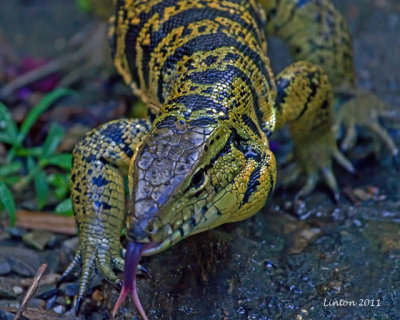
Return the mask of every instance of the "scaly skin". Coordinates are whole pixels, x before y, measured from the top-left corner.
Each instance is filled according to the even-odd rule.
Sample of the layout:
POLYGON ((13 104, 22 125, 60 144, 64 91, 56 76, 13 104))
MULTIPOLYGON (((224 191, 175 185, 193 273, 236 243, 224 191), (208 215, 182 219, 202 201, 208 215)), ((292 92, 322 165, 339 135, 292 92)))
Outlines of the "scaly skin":
MULTIPOLYGON (((259 3, 254 0, 233 1, 223 0, 119 0, 116 4, 111 40, 116 67, 134 93, 141 97, 156 117, 153 123, 136 120, 123 120, 111 122, 88 134, 75 149, 72 179, 72 197, 75 215, 79 229, 79 250, 71 265, 63 275, 62 280, 82 263, 82 278, 76 310, 78 310, 96 268, 106 279, 115 283, 120 282, 113 269, 122 269, 124 256, 120 242, 121 227, 126 224, 130 255, 126 258, 131 267, 140 255, 151 255, 162 251, 188 236, 214 228, 221 224, 246 219, 261 209, 272 192, 276 181, 276 159, 269 149, 267 135, 289 122, 294 144, 294 155, 298 165, 297 174, 303 172, 307 175, 306 185, 297 194, 303 197, 312 191, 321 175, 337 197, 338 187, 331 167, 333 158, 350 171, 353 167, 338 150, 332 132, 332 105, 333 95, 330 82, 337 88, 340 84, 353 89, 354 77, 350 37, 344 20, 327 0, 264 0, 259 3), (288 67, 275 78, 271 70, 267 53, 266 30, 285 39, 291 47, 295 60, 303 60, 288 67), (123 178, 128 175, 129 197, 126 218, 123 178)), ((133 290, 132 274, 125 270, 125 285, 117 306, 128 290, 133 290)))

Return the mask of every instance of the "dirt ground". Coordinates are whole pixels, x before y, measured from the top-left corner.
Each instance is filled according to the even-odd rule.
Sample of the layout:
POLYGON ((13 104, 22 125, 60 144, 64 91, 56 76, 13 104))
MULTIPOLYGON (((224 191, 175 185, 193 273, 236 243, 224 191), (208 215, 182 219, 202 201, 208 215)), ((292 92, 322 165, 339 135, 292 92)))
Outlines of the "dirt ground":
MULTIPOLYGON (((359 173, 354 178, 336 166, 335 170, 342 192, 339 203, 335 204, 323 186, 303 201, 292 202, 296 190, 276 190, 272 199, 258 215, 243 222, 223 226, 217 229, 185 240, 161 254, 143 259, 142 264, 152 272, 152 279, 142 278, 138 281, 139 296, 150 319, 252 319, 256 320, 279 319, 400 319, 400 185, 400 173, 393 168, 388 151, 382 150, 378 156, 357 159, 357 149, 352 159, 359 173)), ((375 93, 395 110, 400 111, 400 3, 396 0, 335 0, 335 5, 345 15, 353 35, 357 80, 360 87, 375 93)), ((93 18, 77 11, 72 1, 52 0, 29 0, 23 1, 8 1, 0 11, 0 31, 21 56, 30 55, 52 58, 61 54, 67 40, 90 22, 93 18)), ((41 261, 51 261, 48 273, 59 273, 66 267, 76 245, 76 240, 59 235, 44 251, 39 252, 23 245, 18 234, 10 236, 3 230, 0 243, 0 310, 21 301, 21 293, 10 294, 4 284, 14 286, 21 278, 30 277, 41 261), (13 264, 8 272, 1 273, 2 260, 8 254, 17 254, 19 263, 13 264), (20 271, 23 263, 29 271, 20 271)), ((36 297, 36 308, 51 310, 62 319, 74 319, 70 304, 77 289, 77 278, 64 285, 57 294, 52 284, 44 285, 36 297)), ((82 310, 80 319, 109 319, 107 307, 111 308, 118 294, 116 288, 97 280, 82 310)), ((271 39, 271 55, 273 68, 278 71, 290 62, 285 45, 276 39, 271 39)), ((137 309, 125 303, 116 319, 132 319, 137 309)), ((285 137, 277 137, 278 153, 286 153, 285 137)), ((400 130, 389 128, 389 132, 400 146, 400 130)), ((0 312, 0 319, 8 319, 9 314, 0 312)), ((359 149, 368 147, 368 140, 364 140, 359 149)), ((384 123, 389 127, 397 125, 389 122, 384 123)))

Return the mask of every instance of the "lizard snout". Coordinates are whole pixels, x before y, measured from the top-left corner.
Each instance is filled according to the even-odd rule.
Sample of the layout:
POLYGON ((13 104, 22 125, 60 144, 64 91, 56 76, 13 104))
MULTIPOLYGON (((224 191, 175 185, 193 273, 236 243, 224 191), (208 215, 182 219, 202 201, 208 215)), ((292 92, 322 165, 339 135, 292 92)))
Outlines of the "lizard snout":
POLYGON ((150 218, 148 219, 144 218, 135 223, 127 232, 127 238, 132 241, 139 243, 157 243, 161 242, 172 233, 172 229, 169 224, 162 226, 157 226, 155 219, 150 218))

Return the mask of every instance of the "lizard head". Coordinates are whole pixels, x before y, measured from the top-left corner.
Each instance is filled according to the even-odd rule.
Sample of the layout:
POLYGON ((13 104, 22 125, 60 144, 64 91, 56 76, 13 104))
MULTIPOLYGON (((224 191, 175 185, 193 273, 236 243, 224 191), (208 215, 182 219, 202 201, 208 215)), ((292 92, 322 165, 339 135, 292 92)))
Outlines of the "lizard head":
POLYGON ((197 119, 187 122, 174 116, 167 116, 161 119, 157 119, 147 137, 131 161, 128 175, 130 196, 127 218, 127 233, 128 242, 124 273, 124 283, 113 312, 114 316, 125 298, 130 292, 143 319, 148 319, 138 297, 136 287, 136 270, 141 255, 151 255, 162 251, 189 236, 215 227, 221 224, 245 219, 260 210, 274 187, 276 167, 274 156, 269 150, 266 137, 257 133, 257 128, 239 124, 238 128, 250 128, 249 132, 240 135, 237 130, 210 118, 197 119))
MULTIPOLYGON (((267 138, 255 129, 240 132, 226 123, 209 118, 204 118, 188 121, 170 115, 156 121, 146 139, 140 147, 135 158, 131 163, 129 175, 130 198, 127 219, 127 237, 131 242, 147 244, 142 255, 150 255, 162 251, 189 236, 215 227, 224 223, 242 220, 254 214, 261 209, 274 186, 276 168, 274 155, 269 151, 267 138)), ((250 128, 244 124, 238 123, 238 128, 250 128)))

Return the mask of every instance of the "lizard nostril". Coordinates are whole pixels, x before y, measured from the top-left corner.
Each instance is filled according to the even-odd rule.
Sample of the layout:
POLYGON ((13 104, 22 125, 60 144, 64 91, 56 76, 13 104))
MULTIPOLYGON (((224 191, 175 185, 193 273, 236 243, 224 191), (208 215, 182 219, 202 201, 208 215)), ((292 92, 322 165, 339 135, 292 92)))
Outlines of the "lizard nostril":
POLYGON ((143 227, 139 224, 135 226, 127 233, 128 238, 136 242, 148 242, 149 238, 147 233, 143 227))

